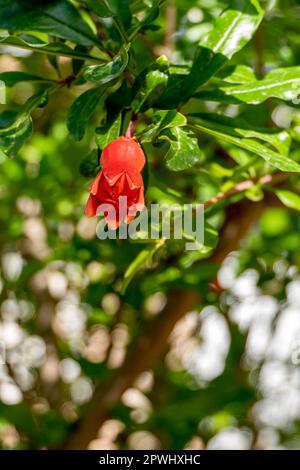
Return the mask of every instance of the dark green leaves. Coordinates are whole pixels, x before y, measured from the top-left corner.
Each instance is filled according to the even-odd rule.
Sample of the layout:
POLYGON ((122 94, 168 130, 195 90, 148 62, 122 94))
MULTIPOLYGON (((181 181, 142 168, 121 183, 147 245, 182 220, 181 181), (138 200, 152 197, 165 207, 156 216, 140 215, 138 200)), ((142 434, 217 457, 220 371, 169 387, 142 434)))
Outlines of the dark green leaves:
POLYGON ((255 80, 241 85, 229 86, 224 86, 214 89, 200 91, 196 96, 203 99, 214 101, 218 101, 230 103, 243 103, 259 104, 270 98, 276 98, 289 101, 297 97, 300 92, 300 67, 289 67, 287 68, 283 68, 275 69, 270 72, 261 80, 255 80))
POLYGON ((95 13, 101 18, 109 17, 111 14, 111 13, 106 5, 106 4, 105 0, 82 0, 88 7, 89 9, 95 13))
POLYGON ((92 149, 83 159, 80 164, 80 173, 85 177, 92 177, 96 176, 100 169, 98 151, 98 149, 92 149))
POLYGON ((129 1, 127 0, 102 0, 106 7, 109 12, 109 16, 111 16, 121 21, 124 26, 125 30, 126 28, 127 30, 130 25, 131 21, 131 14, 129 6, 129 1))
POLYGON ((99 57, 95 57, 85 54, 62 43, 58 42, 53 42, 47 43, 39 39, 34 36, 27 34, 23 34, 17 37, 15 36, 10 36, 0 39, 0 45, 6 45, 10 46, 29 50, 40 53, 57 56, 58 55, 62 56, 69 57, 80 60, 92 60, 95 62, 102 62, 103 60, 107 60, 107 56, 98 50, 97 52, 99 57))
POLYGON ((181 171, 187 169, 200 162, 204 160, 204 155, 198 144, 198 140, 195 136, 189 135, 192 134, 188 131, 179 127, 174 127, 168 132, 168 136, 162 136, 161 139, 167 139, 170 143, 170 147, 166 155, 166 165, 170 170, 175 171, 181 171))
POLYGON ((90 118, 95 111, 100 99, 106 91, 107 87, 102 86, 101 88, 96 88, 90 89, 80 95, 73 103, 69 111, 67 121, 67 125, 70 132, 71 137, 75 140, 80 140, 83 138, 87 124, 90 118))
MULTIPOLYGON (((280 137, 275 137, 270 134, 264 128, 261 132, 257 129, 253 130, 236 120, 216 115, 204 114, 192 115, 188 121, 193 130, 206 133, 213 136, 218 139, 228 142, 255 154, 263 158, 264 160, 280 170, 290 172, 300 172, 300 165, 286 156, 286 145, 284 148, 280 147, 280 137)), ((281 137, 283 146, 285 138, 289 143, 289 138, 286 132, 281 137)))
POLYGON ((10 72, 6 72, 0 73, 0 81, 3 81, 7 87, 11 87, 17 83, 22 81, 41 82, 52 82, 52 80, 27 73, 19 71, 14 71, 10 72))
POLYGON ((89 46, 97 44, 99 45, 99 41, 85 21, 82 18, 75 7, 67 0, 42 1, 40 0, 33 2, 26 0, 0 0, 0 28, 8 30, 12 32, 37 31, 43 32, 66 39, 78 44, 89 46))
POLYGON ((89 66, 84 69, 84 78, 88 81, 98 84, 104 84, 117 78, 125 69, 128 63, 128 52, 129 46, 123 46, 113 60, 105 64, 99 65, 93 65, 89 66))

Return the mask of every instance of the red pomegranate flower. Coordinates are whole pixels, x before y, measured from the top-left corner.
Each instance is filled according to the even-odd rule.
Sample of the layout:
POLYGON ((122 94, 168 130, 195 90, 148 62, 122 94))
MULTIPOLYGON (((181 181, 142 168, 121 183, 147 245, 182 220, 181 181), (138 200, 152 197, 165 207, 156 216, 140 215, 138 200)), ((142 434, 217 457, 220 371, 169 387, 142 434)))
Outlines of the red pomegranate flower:
POLYGON ((114 229, 118 228, 121 222, 125 221, 127 224, 131 222, 144 205, 144 187, 141 172, 145 164, 145 156, 141 147, 134 139, 126 137, 120 137, 106 146, 103 150, 100 161, 102 169, 96 177, 89 190, 90 194, 89 198, 87 202, 85 214, 89 217, 97 215, 99 212, 103 212, 109 228, 114 229), (125 200, 124 196, 127 197, 125 213, 120 203, 125 200))

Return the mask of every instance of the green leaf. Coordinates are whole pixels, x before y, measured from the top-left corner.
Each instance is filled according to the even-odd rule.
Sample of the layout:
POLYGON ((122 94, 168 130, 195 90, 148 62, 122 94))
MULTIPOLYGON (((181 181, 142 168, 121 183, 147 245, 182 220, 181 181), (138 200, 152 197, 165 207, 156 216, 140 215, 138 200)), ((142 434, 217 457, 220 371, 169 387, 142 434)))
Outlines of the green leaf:
POLYGON ((189 132, 179 127, 170 128, 169 135, 171 137, 163 136, 162 135, 161 139, 167 139, 170 143, 170 147, 166 155, 166 165, 170 170, 175 171, 181 171, 187 169, 200 162, 204 160, 204 155, 198 144, 198 138, 191 136, 189 132))
POLYGON ((184 231, 183 236, 184 234, 185 240, 186 239, 193 242, 198 248, 197 253, 201 254, 200 258, 204 258, 208 256, 210 253, 216 246, 218 242, 218 232, 211 226, 207 223, 205 223, 204 230, 204 235, 203 244, 200 244, 196 237, 184 231))
POLYGON ((201 46, 212 50, 214 54, 220 53, 228 59, 231 59, 234 54, 243 48, 252 37, 263 17, 263 11, 258 1, 256 0, 235 0, 230 3, 228 8, 216 19, 214 27, 207 35, 201 43, 201 46))
POLYGON ((274 192, 283 204, 287 207, 296 210, 300 211, 300 196, 288 190, 274 190, 274 192))
POLYGON ((242 136, 248 138, 254 138, 262 141, 268 144, 285 156, 288 156, 291 142, 291 138, 289 134, 286 129, 256 128, 249 125, 244 119, 238 118, 230 118, 230 117, 212 113, 203 113, 197 115, 206 120, 222 126, 228 126, 232 128, 242 136))
MULTIPOLYGON (((72 62, 72 69, 75 76, 77 76, 80 71, 85 64, 85 60, 81 59, 73 59, 72 62)), ((85 54, 88 52, 88 48, 84 46, 78 45, 75 47, 75 51, 79 51, 81 53, 85 54)))
POLYGON ((16 155, 23 144, 32 134, 32 121, 29 113, 35 108, 41 105, 45 102, 46 96, 45 92, 40 92, 28 99, 22 107, 20 107, 18 111, 6 110, 0 114, 0 151, 7 156, 12 157, 16 155))
POLYGON ((135 113, 143 112, 150 108, 158 99, 163 93, 166 88, 168 80, 168 75, 160 70, 150 70, 146 75, 140 88, 136 94, 132 102, 132 108, 135 113))
POLYGON ((178 112, 169 110, 171 111, 156 111, 152 117, 153 123, 145 129, 142 133, 138 135, 142 143, 151 142, 155 140, 163 130, 174 127, 178 127, 186 125, 186 119, 184 115, 178 112))
POLYGON ((83 73, 85 80, 98 84, 104 84, 109 82, 120 76, 120 75, 125 69, 128 63, 128 52, 129 46, 123 46, 113 60, 105 64, 99 65, 93 65, 85 67, 83 73))
POLYGON ((8 30, 12 32, 37 31, 44 32, 85 46, 99 45, 99 41, 85 21, 82 18, 78 11, 69 1, 65 0, 43 1, 31 2, 27 0, 0 0, 0 28, 8 30))
POLYGON ((81 60, 91 60, 95 62, 103 62, 103 60, 107 60, 107 55, 98 50, 97 52, 99 57, 90 56, 90 55, 82 53, 77 50, 70 47, 60 42, 55 42, 47 43, 39 39, 34 36, 27 34, 17 36, 8 36, 0 39, 0 45, 3 46, 7 45, 11 47, 14 47, 28 50, 32 50, 33 52, 44 53, 49 55, 70 57, 76 59, 81 60))
POLYGON ((12 157, 16 155, 21 147, 24 143, 32 134, 32 122, 31 117, 27 114, 19 116, 13 112, 5 111, 0 114, 0 152, 9 157, 12 157))
POLYGON ((39 77, 35 75, 24 72, 18 71, 14 71, 10 72, 6 72, 0 73, 0 81, 3 81, 7 87, 11 87, 17 83, 20 82, 24 81, 39 82, 53 82, 53 80, 41 77, 39 77))
POLYGON ((152 265, 153 257, 158 250, 164 245, 165 241, 166 240, 162 239, 155 243, 154 245, 152 244, 147 247, 140 252, 132 263, 130 264, 125 273, 121 289, 121 293, 124 294, 128 286, 131 282, 135 275, 144 268, 150 268, 152 265))
POLYGON ((98 104, 101 98, 104 94, 107 88, 102 86, 103 87, 90 89, 83 93, 74 101, 69 110, 67 121, 67 126, 69 130, 71 137, 75 140, 81 140, 84 135, 86 127, 90 118, 95 111, 98 104))
POLYGON ((193 130, 197 130, 208 134, 242 148, 261 157, 268 163, 282 171, 293 172, 300 172, 300 165, 286 156, 269 148, 268 146, 261 143, 257 140, 254 140, 259 138, 264 142, 266 138, 265 132, 254 131, 236 126, 236 121, 229 118, 206 114, 199 114, 197 115, 191 115, 188 122, 193 130), (231 122, 232 126, 229 125, 231 122))
POLYGON ((95 13, 101 18, 103 18, 111 16, 111 12, 105 3, 105 0, 82 0, 88 7, 89 9, 95 13))
POLYGON ((160 14, 160 7, 166 0, 152 0, 151 6, 145 11, 143 11, 144 15, 142 20, 135 18, 137 25, 135 23, 132 27, 128 32, 129 39, 134 38, 138 32, 143 33, 149 29, 154 29, 160 28, 160 26, 152 24, 160 14))
POLYGON ((96 133, 95 137, 96 141, 97 144, 100 149, 104 149, 109 143, 118 138, 120 134, 122 118, 121 114, 119 114, 111 123, 111 121, 105 126, 96 129, 96 133))
POLYGON ((237 65, 230 65, 225 67, 220 70, 217 76, 226 82, 231 83, 238 83, 242 84, 245 83, 254 82, 257 78, 254 71, 251 67, 245 65, 239 64, 237 65))
POLYGON ((130 28, 131 20, 131 12, 129 6, 129 1, 127 0, 102 0, 102 2, 106 7, 110 14, 109 16, 111 16, 115 18, 120 19, 126 29, 130 28))
POLYGON ((95 177, 100 170, 99 159, 99 153, 98 149, 92 149, 82 160, 80 164, 80 173, 85 177, 95 177))
POLYGON ((171 79, 170 77, 170 83, 165 93, 160 100, 160 106, 165 108, 176 107, 178 103, 187 101, 192 94, 202 85, 210 79, 238 51, 243 48, 252 37, 259 25, 263 17, 263 11, 257 0, 233 0, 230 5, 216 20, 213 28, 202 41, 196 51, 193 63, 189 75, 177 74, 171 79))
POLYGON ((289 67, 276 69, 267 74, 264 79, 235 86, 224 86, 214 89, 202 91, 195 94, 196 97, 212 101, 219 101, 229 103, 242 103, 259 104, 270 98, 276 98, 289 101, 296 98, 300 92, 300 67, 289 67))
POLYGON ((88 7, 91 10, 98 16, 101 18, 106 18, 111 17, 121 22, 124 26, 125 30, 129 28, 131 24, 131 13, 128 0, 82 0, 88 7))

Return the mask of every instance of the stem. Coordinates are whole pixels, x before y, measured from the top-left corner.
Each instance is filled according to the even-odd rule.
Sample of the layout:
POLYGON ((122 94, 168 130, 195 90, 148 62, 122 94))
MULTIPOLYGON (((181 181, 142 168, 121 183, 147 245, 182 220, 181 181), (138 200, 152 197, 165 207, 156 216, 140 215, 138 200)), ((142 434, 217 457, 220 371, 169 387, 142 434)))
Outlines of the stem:
POLYGON ((244 192, 251 187, 258 184, 261 185, 277 184, 287 179, 287 178, 294 173, 287 173, 280 172, 273 174, 268 174, 263 176, 250 179, 241 182, 234 186, 231 190, 224 192, 218 194, 204 203, 204 208, 206 210, 217 204, 222 201, 229 199, 233 196, 244 192))
POLYGON ((169 5, 166 9, 166 19, 165 42, 165 53, 168 58, 170 58, 174 50, 175 46, 175 42, 176 24, 177 16, 176 11, 175 0, 169 0, 169 5))
POLYGON ((125 136, 127 138, 133 138, 134 134, 135 126, 136 126, 138 117, 137 116, 134 112, 132 115, 132 116, 131 120, 126 131, 125 136))
POLYGON ((262 27, 260 27, 254 36, 254 45, 256 53, 256 71, 258 74, 260 78, 262 78, 265 72, 265 66, 263 50, 264 48, 264 37, 262 27))
POLYGON ((126 33, 124 29, 122 24, 117 17, 113 17, 113 21, 122 39, 125 43, 126 44, 128 44, 128 39, 126 35, 126 33))
MULTIPOLYGON (((64 450, 81 449, 86 449, 88 445, 96 436, 101 425, 108 417, 112 408, 120 399, 125 390, 132 386, 139 374, 146 370, 152 369, 167 349, 168 339, 176 323, 190 311, 197 307, 201 300, 199 290, 178 290, 169 291, 169 297, 165 308, 154 320, 148 321, 143 332, 130 347, 124 363, 115 373, 106 385, 100 384, 96 389, 93 400, 78 426, 68 438, 64 446, 64 450)), ((222 230, 220 244, 214 253, 207 261, 220 264, 228 254, 238 248, 240 240, 245 236, 252 225, 259 217, 265 206, 264 200, 258 203, 251 203, 247 201, 242 204, 233 206, 233 213, 229 215, 222 230)))

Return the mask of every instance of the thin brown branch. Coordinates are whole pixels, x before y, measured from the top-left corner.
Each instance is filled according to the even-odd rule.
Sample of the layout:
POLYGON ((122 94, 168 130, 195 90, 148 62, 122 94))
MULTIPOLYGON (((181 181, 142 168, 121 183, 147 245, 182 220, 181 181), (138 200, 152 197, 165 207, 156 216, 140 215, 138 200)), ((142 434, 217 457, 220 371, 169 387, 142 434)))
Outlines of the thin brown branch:
POLYGON ((269 185, 275 185, 285 180, 292 174, 290 173, 278 172, 280 173, 269 174, 259 177, 248 179, 241 182, 237 184, 231 189, 225 192, 221 192, 204 203, 204 208, 207 209, 224 200, 230 199, 234 195, 245 192, 248 189, 256 185, 260 185, 264 186, 269 185))
POLYGON ((260 78, 262 78, 265 72, 264 50, 264 35, 262 27, 260 27, 254 36, 254 45, 256 53, 256 71, 260 78))
MULTIPOLYGON (((123 365, 105 386, 98 386, 88 411, 65 445, 64 449, 86 449, 88 445, 96 436, 101 425, 109 415, 111 409, 120 399, 125 390, 131 386, 140 373, 153 367, 166 350, 169 336, 178 320, 188 312, 197 307, 201 300, 199 292, 195 290, 174 290, 169 293, 167 305, 158 317, 148 323, 144 332, 131 347, 123 365)), ((231 205, 227 208, 226 221, 220 233, 220 241, 218 247, 208 261, 221 264, 229 253, 238 249, 240 242, 246 235, 251 227, 259 218, 265 207, 274 204, 274 196, 268 193, 262 201, 256 203, 247 200, 231 205)), ((270 184, 275 185, 287 179, 291 173, 275 173, 270 175, 248 180, 235 186, 232 190, 221 194, 216 199, 206 202, 211 206, 232 195, 243 191, 252 185, 258 183, 266 185, 270 184)))
POLYGON ((175 44, 176 23, 177 19, 175 0, 169 0, 169 5, 166 9, 165 16, 166 16, 165 39, 164 47, 165 55, 169 58, 171 58, 171 56, 174 50, 175 44))
MULTIPOLYGON (((88 411, 77 428, 66 443, 64 449, 85 449, 96 436, 100 426, 108 416, 112 406, 118 402, 125 390, 131 386, 140 373, 153 367, 166 350, 168 338, 178 320, 198 305, 200 301, 200 295, 196 290, 184 291, 173 291, 169 293, 169 298, 166 306, 162 313, 148 324, 144 333, 132 346, 123 365, 105 387, 99 386, 95 393, 94 397, 88 411)), ((258 218, 264 207, 264 202, 254 203, 247 200, 242 203, 236 204, 229 209, 227 220, 221 232, 221 241, 218 248, 209 260, 220 264, 229 252, 237 249, 240 241, 246 234, 251 226, 258 218)))

